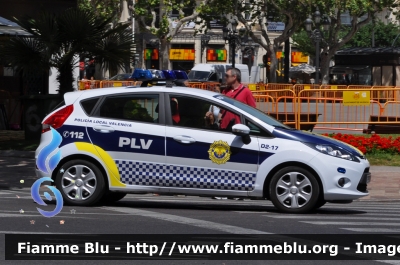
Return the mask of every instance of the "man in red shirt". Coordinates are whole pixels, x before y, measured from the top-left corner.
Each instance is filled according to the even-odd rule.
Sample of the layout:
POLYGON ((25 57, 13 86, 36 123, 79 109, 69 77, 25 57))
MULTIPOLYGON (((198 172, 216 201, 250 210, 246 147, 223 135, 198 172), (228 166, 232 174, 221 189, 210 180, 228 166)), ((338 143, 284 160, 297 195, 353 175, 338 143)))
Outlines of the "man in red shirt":
MULTIPOLYGON (((241 73, 239 69, 235 68, 230 68, 227 72, 225 76, 228 88, 221 93, 228 97, 233 98, 237 100, 255 108, 256 107, 256 103, 252 93, 248 88, 241 83, 241 73)), ((229 127, 235 124, 241 123, 239 116, 232 113, 228 111, 222 111, 222 117, 221 121, 220 128, 225 130, 230 129, 229 127)))

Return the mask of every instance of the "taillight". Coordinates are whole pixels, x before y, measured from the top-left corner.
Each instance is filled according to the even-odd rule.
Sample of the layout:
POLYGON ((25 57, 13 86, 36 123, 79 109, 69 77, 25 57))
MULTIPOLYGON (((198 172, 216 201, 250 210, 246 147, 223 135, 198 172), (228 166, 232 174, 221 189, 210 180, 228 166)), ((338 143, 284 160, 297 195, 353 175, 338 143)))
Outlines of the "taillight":
POLYGON ((49 117, 42 123, 42 133, 46 132, 50 130, 50 127, 52 127, 55 129, 56 129, 62 126, 65 121, 70 115, 73 111, 73 105, 69 105, 61 109, 54 113, 49 117))

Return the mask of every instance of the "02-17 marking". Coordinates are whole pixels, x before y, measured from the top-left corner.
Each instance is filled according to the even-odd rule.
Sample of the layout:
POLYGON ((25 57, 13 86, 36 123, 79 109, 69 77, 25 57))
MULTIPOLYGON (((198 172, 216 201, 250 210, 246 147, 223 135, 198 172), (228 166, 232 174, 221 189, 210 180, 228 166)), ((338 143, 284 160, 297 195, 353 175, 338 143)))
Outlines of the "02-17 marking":
POLYGON ((84 137, 84 133, 82 132, 71 132, 65 131, 64 130, 63 135, 66 138, 71 137, 69 138, 83 139, 84 137))
POLYGON ((264 144, 261 144, 261 148, 266 149, 277 150, 278 148, 278 146, 272 146, 264 144))

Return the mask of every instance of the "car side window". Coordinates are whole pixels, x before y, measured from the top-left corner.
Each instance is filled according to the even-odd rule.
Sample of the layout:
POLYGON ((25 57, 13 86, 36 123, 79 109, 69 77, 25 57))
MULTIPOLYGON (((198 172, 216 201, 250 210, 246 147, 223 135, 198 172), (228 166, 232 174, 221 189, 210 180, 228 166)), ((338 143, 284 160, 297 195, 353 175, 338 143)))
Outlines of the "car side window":
POLYGON ((219 120, 223 114, 222 113, 226 110, 217 104, 213 104, 212 102, 194 97, 183 96, 175 95, 170 95, 170 101, 171 115, 170 119, 174 126, 186 127, 199 129, 220 130, 219 125, 219 120), (210 124, 210 120, 205 118, 208 112, 212 113, 214 124, 210 124))
POLYGON ((250 135, 257 136, 267 137, 271 137, 271 134, 269 133, 265 130, 259 126, 250 121, 246 119, 246 126, 248 126, 250 130, 250 135))
POLYGON ((159 123, 158 119, 159 115, 158 111, 159 95, 127 95, 129 96, 124 96, 108 97, 103 101, 100 107, 99 112, 100 117, 124 120, 131 121, 148 122, 153 123, 159 123))

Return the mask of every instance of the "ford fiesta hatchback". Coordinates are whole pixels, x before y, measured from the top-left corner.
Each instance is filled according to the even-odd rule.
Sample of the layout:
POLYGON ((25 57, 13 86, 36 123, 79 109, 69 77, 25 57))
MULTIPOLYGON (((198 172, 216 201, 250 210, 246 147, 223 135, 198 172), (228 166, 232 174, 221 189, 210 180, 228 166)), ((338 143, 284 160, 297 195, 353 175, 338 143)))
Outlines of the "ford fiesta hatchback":
POLYGON ((303 213, 322 206, 326 202, 347 202, 368 195, 367 184, 370 180, 369 163, 360 151, 339 141, 290 128, 256 109, 235 100, 213 92, 190 88, 156 87, 145 88, 117 88, 90 90, 68 93, 64 95, 64 105, 44 118, 40 147, 36 150, 37 177, 50 176, 61 193, 66 203, 73 205, 93 205, 101 200, 112 201, 120 200, 128 193, 147 193, 234 197, 270 199, 280 211, 292 213, 303 213), (241 123, 233 125, 231 130, 222 130, 217 126, 208 126, 205 121, 205 114, 211 107, 230 112, 240 117, 241 123))

